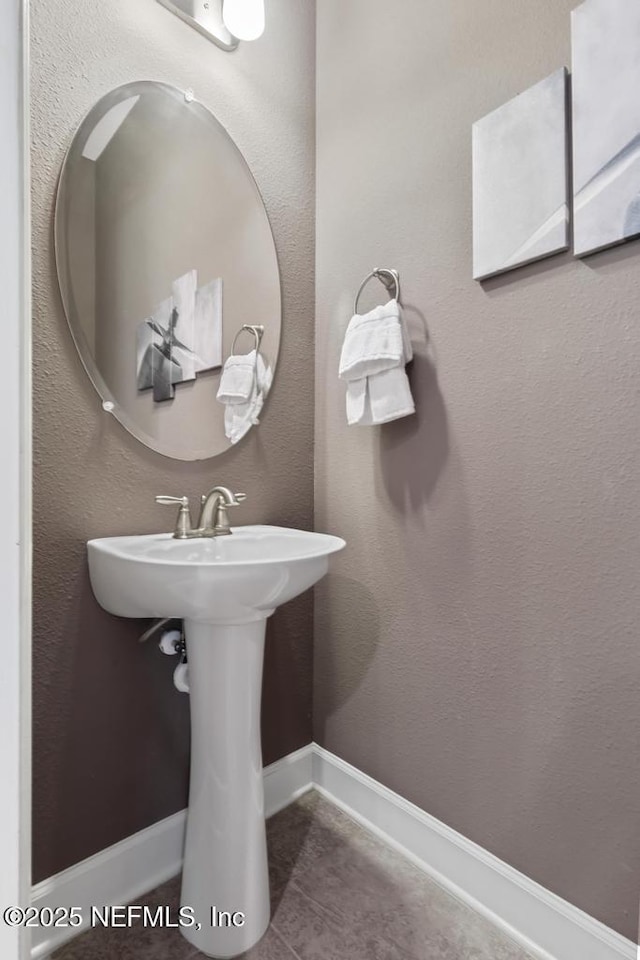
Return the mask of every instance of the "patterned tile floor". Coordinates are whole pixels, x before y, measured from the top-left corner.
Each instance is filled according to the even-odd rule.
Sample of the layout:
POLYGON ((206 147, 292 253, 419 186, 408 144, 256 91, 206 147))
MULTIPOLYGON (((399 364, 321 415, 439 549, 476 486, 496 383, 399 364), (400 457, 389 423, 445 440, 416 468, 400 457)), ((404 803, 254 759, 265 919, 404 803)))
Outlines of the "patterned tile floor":
MULTIPOLYGON (((243 956, 247 960, 531 960, 530 956, 474 911, 451 896, 394 849, 390 848, 313 791, 268 821, 268 835, 271 881, 272 922, 263 940, 243 956)), ((203 957, 175 929, 150 929, 140 925, 127 929, 93 929, 52 954, 55 960, 193 960, 203 957)), ((138 901, 152 906, 165 905, 177 908, 179 900, 179 878, 174 879, 138 901)))

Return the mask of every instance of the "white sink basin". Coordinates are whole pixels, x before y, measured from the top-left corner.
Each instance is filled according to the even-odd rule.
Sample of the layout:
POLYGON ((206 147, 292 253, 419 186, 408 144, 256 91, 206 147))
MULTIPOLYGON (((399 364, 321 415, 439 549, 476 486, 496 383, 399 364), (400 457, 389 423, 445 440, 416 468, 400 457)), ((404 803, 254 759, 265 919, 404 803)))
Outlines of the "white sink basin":
POLYGON ((330 554, 342 549, 346 543, 337 537, 285 528, 258 525, 233 528, 233 535, 208 539, 176 540, 169 534, 107 538, 88 542, 89 568, 93 591, 101 606, 112 614, 133 618, 172 617, 211 623, 245 623, 263 619, 273 613, 274 609, 310 587, 327 573, 330 554))
POLYGON ((258 525, 233 528, 232 536, 180 541, 168 534, 97 539, 87 543, 92 588, 100 605, 112 614, 133 618, 183 618, 188 656, 192 731, 190 786, 181 899, 182 906, 192 908, 200 926, 180 928, 184 936, 205 955, 228 959, 249 950, 267 930, 270 916, 260 734, 260 705, 266 620, 277 607, 314 585, 328 570, 329 556, 346 546, 341 538, 284 528, 258 525), (231 926, 210 926, 211 906, 237 919, 231 926))

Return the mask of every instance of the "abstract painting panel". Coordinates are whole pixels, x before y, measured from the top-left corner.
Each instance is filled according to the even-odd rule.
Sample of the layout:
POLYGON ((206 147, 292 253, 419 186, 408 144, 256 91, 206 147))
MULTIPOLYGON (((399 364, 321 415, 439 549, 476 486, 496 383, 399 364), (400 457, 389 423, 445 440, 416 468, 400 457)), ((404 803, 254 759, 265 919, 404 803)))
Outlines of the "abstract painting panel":
POLYGON ((175 320, 173 354, 175 360, 172 383, 177 383, 196 379, 196 368, 194 351, 195 335, 195 307, 197 284, 197 270, 192 270, 172 283, 172 293, 175 312, 175 320))
POLYGON ((138 325, 137 332, 137 382, 139 390, 153 389, 154 401, 160 402, 174 398, 172 366, 172 343, 170 333, 174 314, 173 299, 169 298, 161 303, 155 310, 151 318, 138 325))
POLYGON ((474 124, 473 129, 473 196, 474 278, 480 280, 567 249, 569 245, 569 215, 567 141, 567 72, 564 67, 474 124))
POLYGON ((195 365, 196 373, 217 368, 222 366, 222 278, 217 278, 197 290, 195 301, 195 347, 196 361, 195 365))
POLYGON ((636 0, 588 0, 572 12, 572 48, 573 70, 572 84, 573 114, 574 245, 576 255, 581 256, 618 243, 640 234, 640 2, 636 0))
POLYGON ((153 389, 153 348, 155 344, 160 342, 148 320, 138 324, 136 328, 136 364, 137 386, 139 391, 153 389))

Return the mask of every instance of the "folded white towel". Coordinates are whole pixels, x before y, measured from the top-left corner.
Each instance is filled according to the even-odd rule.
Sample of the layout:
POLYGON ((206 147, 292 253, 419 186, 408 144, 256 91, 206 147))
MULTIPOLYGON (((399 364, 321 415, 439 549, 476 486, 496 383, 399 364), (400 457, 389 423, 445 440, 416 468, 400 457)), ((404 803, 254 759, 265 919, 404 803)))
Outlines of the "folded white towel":
POLYGON ((346 332, 341 354, 339 372, 340 378, 349 381, 372 375, 395 366, 404 365, 412 359, 413 353, 400 305, 395 299, 363 315, 356 314, 351 320, 346 332))
POLYGON ((348 326, 340 358, 339 377, 347 382, 347 418, 349 425, 376 425, 413 414, 415 407, 404 365, 412 359, 413 353, 400 305, 395 299, 363 315, 354 315, 348 326))
POLYGON ((403 365, 382 371, 370 377, 348 382, 346 399, 347 419, 349 425, 378 425, 413 414, 415 407, 408 378, 403 365))
POLYGON ((220 401, 225 404, 225 435, 234 444, 244 437, 251 427, 259 423, 259 416, 271 385, 273 376, 270 366, 265 363, 260 353, 253 350, 247 355, 231 355, 225 363, 217 396, 220 401))
POLYGON ((249 354, 243 355, 231 355, 224 364, 217 396, 219 401, 226 404, 242 403, 249 401, 254 390, 256 371, 256 361, 255 350, 249 354))

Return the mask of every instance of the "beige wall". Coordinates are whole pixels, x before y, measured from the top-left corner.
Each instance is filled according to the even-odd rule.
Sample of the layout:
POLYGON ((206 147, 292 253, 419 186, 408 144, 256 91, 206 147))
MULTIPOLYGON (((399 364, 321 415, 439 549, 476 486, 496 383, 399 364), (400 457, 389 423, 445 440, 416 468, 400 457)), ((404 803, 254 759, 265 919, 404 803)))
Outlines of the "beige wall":
MULTIPOLYGON (((569 2, 402 0, 391 17, 383 0, 323 0, 319 7, 316 524, 346 537, 350 545, 319 592, 316 622, 315 736, 319 741, 552 889, 632 938, 636 935, 640 860, 637 837, 639 697, 637 572, 640 548, 637 382, 640 353, 638 243, 579 263, 567 255, 479 286, 471 280, 470 123, 569 60, 569 2), (399 267, 417 356, 411 373, 419 415, 381 430, 348 428, 334 371, 356 284, 375 264, 399 267)), ((171 688, 172 663, 135 643, 139 625, 110 618, 95 606, 86 575, 84 542, 91 536, 159 530, 169 521, 152 503, 158 491, 196 495, 214 479, 248 491, 242 518, 309 526, 312 508, 313 121, 313 4, 307 0, 270 0, 268 32, 260 42, 224 56, 155 2, 36 0, 32 3, 35 334, 35 765, 35 880, 41 879, 185 805, 189 704, 171 688), (208 464, 182 464, 145 451, 102 411, 71 344, 56 289, 51 236, 55 184, 64 151, 81 116, 107 89, 141 77, 192 87, 233 135, 257 178, 273 223, 283 276, 284 320, 281 365, 263 425, 239 448, 208 464)), ((310 740, 311 606, 308 597, 281 610, 271 623, 265 678, 264 741, 266 763, 310 740)))
POLYGON ((391 7, 381 0, 323 0, 318 5, 316 527, 345 536, 349 545, 315 599, 315 739, 540 882, 633 939, 637 935, 640 876, 638 732, 640 728, 639 652, 640 468, 638 389, 640 365, 640 244, 579 262, 565 255, 479 286, 471 280, 471 122, 568 62, 570 0, 449 0, 405 0, 391 7), (411 374, 418 416, 380 429, 347 427, 335 368, 354 292, 365 273, 378 265, 399 268, 417 356, 411 374))
MULTIPOLYGON (((34 284, 34 499, 34 880, 40 880, 185 806, 188 753, 188 701, 172 689, 172 663, 151 646, 142 649, 135 643, 141 625, 107 616, 94 602, 86 573, 85 541, 94 536, 167 530, 174 519, 153 503, 155 493, 197 495, 218 480, 249 493, 239 522, 265 521, 310 528, 312 520, 313 318, 314 250, 313 215, 314 185, 314 4, 308 0, 270 0, 268 31, 258 43, 244 45, 232 55, 221 52, 153 0, 86 0, 32 0, 32 129, 34 284), (52 244, 52 219, 56 181, 65 151, 81 118, 98 98, 117 85, 137 79, 155 79, 193 90, 228 130, 244 154, 262 191, 274 230, 282 272, 284 318, 279 370, 260 428, 238 447, 216 460, 195 464, 172 461, 144 449, 102 410, 73 347, 57 292, 52 244)), ((308 595, 277 613, 270 625, 266 655, 263 730, 265 762, 270 762, 310 741, 312 605, 308 595)))

